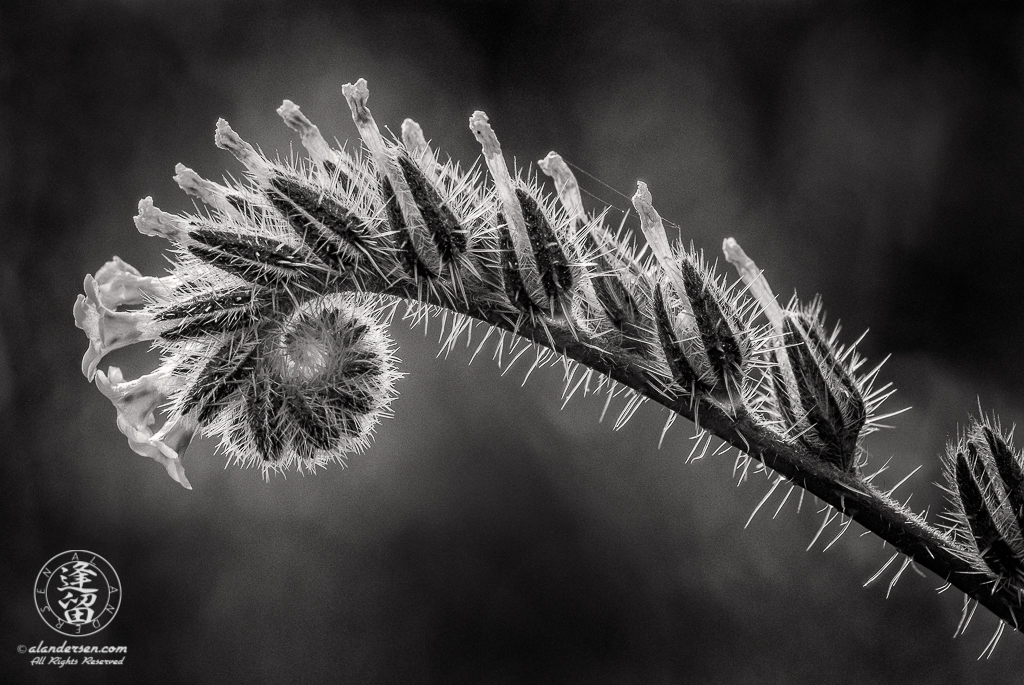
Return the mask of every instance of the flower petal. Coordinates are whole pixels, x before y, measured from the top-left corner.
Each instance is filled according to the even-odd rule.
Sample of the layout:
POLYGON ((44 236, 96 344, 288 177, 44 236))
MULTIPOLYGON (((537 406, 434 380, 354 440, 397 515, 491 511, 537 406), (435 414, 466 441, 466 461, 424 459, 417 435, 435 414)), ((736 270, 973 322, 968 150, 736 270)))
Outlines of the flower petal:
POLYGON ((181 460, 181 456, 190 444, 195 432, 195 427, 186 425, 180 417, 171 422, 165 423, 158 433, 149 439, 149 444, 159 452, 160 456, 152 457, 164 465, 170 477, 190 491, 192 487, 185 475, 181 460))
POLYGON ((114 405, 118 412, 117 423, 119 430, 128 438, 129 446, 139 455, 151 458, 163 465, 172 479, 191 490, 191 486, 185 476, 180 457, 190 442, 195 429, 182 426, 178 420, 171 426, 165 425, 160 431, 162 439, 156 440, 151 426, 155 423, 155 410, 168 399, 170 374, 161 369, 131 381, 124 381, 123 375, 118 367, 110 367, 107 374, 97 370, 95 377, 96 386, 114 405))
POLYGON ((145 235, 164 238, 181 243, 187 242, 189 238, 187 222, 171 214, 161 211, 153 205, 152 197, 147 197, 139 201, 139 212, 134 221, 139 232, 145 235))
POLYGON ((90 341, 90 348, 83 357, 82 372, 90 381, 94 378, 98 364, 107 352, 141 341, 153 339, 158 333, 152 328, 153 318, 152 314, 141 311, 117 312, 104 305, 99 283, 93 276, 87 275, 84 282, 85 296, 79 295, 74 308, 75 325, 85 331, 90 341))
POLYGON ((123 304, 134 305, 147 303, 147 298, 169 296, 172 289, 178 285, 178 279, 171 277, 159 278, 142 276, 139 271, 116 256, 108 262, 95 273, 95 279, 98 285, 100 301, 107 308, 114 309, 123 304))

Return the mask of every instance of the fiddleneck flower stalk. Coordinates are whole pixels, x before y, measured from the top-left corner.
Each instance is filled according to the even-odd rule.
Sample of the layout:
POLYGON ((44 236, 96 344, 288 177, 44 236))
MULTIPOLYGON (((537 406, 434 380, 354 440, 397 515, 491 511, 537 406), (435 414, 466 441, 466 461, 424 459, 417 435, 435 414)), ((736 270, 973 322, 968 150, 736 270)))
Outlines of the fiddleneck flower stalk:
POLYGON ((893 392, 888 384, 875 388, 878 366, 864 374, 862 358, 823 329, 820 304, 780 306, 761 271, 731 237, 723 246, 726 259, 738 268, 740 284, 729 287, 700 252, 670 242, 647 185, 640 183, 633 200, 649 252, 603 226, 603 216, 587 213, 577 181, 562 157, 553 152, 538 164, 554 182, 557 200, 544 193, 535 177, 511 174, 486 113, 475 112, 468 122, 481 147, 490 182, 439 159, 417 122, 405 120, 400 141, 385 139, 367 107, 369 88, 363 79, 343 88, 366 155, 334 149, 295 104, 286 99, 277 113, 299 135, 310 159, 287 164, 264 157, 221 119, 214 140, 246 167, 246 181, 218 184, 179 164, 174 175, 181 188, 208 206, 208 214, 178 216, 161 211, 146 197, 134 222, 141 233, 170 241, 175 264, 169 277, 148 279, 116 258, 87 279, 74 319, 90 340, 82 370, 112 402, 131 449, 160 463, 176 481, 189 488, 180 459, 193 436, 217 436, 231 460, 272 472, 293 468, 312 470, 364 450, 379 419, 389 414, 399 372, 387 330, 398 301, 407 301, 412 322, 441 314, 446 350, 481 322, 497 334, 499 353, 523 340, 538 347, 537 364, 559 356, 566 363, 566 398, 595 390, 629 397, 615 425, 621 425, 648 399, 698 424, 706 452, 713 434, 738 451, 744 474, 753 465, 777 473, 769 497, 782 482, 804 489, 893 545, 899 555, 937 573, 1015 628, 1024 611, 1024 488, 1022 461, 991 421, 979 425, 947 460, 954 517, 947 529, 937 528, 873 485, 862 437, 880 427, 879 405, 893 392), (157 372, 126 381, 118 369, 96 370, 107 352, 145 340, 163 355, 157 372), (167 421, 155 427, 160 409, 167 421))

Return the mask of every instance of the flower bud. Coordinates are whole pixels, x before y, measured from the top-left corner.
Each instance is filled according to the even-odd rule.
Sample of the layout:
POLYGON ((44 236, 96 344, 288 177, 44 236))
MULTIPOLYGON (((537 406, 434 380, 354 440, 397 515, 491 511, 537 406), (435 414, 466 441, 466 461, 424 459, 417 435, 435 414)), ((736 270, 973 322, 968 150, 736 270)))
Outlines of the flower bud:
POLYGON ((670 245, 660 215, 653 207, 651 195, 645 184, 641 182, 632 200, 640 216, 642 229, 666 279, 664 286, 675 291, 673 299, 668 291, 660 292, 655 305, 659 319, 659 333, 669 365, 680 384, 687 390, 705 392, 733 414, 744 407, 743 393, 750 353, 749 335, 740 320, 734 301, 728 297, 712 273, 698 257, 685 253, 678 257, 670 245), (685 358, 689 370, 682 370, 680 357, 685 358))
POLYGON ((986 566, 998 576, 1024 580, 1024 561, 1018 532, 1015 546, 1010 543, 1012 531, 1008 530, 1006 521, 1001 519, 998 503, 998 493, 994 491, 987 467, 973 442, 967 441, 968 453, 958 451, 952 461, 949 476, 954 487, 955 501, 962 517, 963 529, 969 534, 986 566))
POLYGON ((303 305, 268 335, 252 358, 254 364, 241 375, 222 374, 225 383, 234 384, 224 392, 224 410, 210 421, 204 432, 222 434, 222 446, 237 462, 279 472, 293 465, 309 469, 343 459, 346 453, 364 449, 374 426, 387 412, 394 393, 394 383, 398 376, 390 342, 375 313, 345 297, 329 296, 303 305))
POLYGON ((789 396, 799 407, 801 433, 799 438, 827 461, 845 471, 854 471, 858 440, 867 418, 867 411, 861 391, 844 364, 838 361, 823 333, 815 312, 796 312, 788 309, 784 314, 783 333, 786 353, 792 373, 789 396))
POLYGON ((1024 469, 1019 458, 1003 436, 998 426, 978 424, 972 432, 976 441, 980 444, 985 446, 991 456, 991 462, 996 467, 996 471, 1006 493, 1006 500, 1016 521, 1020 530, 1024 533, 1024 469))
POLYGON ((381 191, 388 208, 388 215, 392 228, 398 235, 399 244, 405 254, 404 263, 410 275, 416 279, 436 277, 441 271, 441 257, 401 169, 395 159, 392 148, 386 144, 366 104, 369 98, 369 91, 365 79, 360 79, 354 84, 345 84, 342 89, 351 110, 353 120, 380 174, 381 191))

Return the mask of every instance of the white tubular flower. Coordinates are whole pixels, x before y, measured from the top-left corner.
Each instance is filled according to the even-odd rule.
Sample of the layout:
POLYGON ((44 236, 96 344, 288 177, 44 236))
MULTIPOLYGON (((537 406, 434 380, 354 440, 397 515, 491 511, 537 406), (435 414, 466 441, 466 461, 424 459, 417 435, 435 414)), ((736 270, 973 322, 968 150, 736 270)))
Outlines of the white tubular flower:
POLYGON ((152 277, 143 277, 138 270, 115 255, 112 260, 108 262, 96 272, 94 277, 98 286, 100 302, 107 308, 115 309, 121 305, 134 305, 146 303, 149 299, 157 297, 168 297, 173 289, 180 284, 179 280, 172 276, 162 278, 152 277))
POLYGON ((403 226, 397 230, 404 232, 415 253, 416 259, 412 271, 416 278, 421 267, 434 276, 441 272, 441 257, 411 190, 410 185, 394 155, 394 148, 385 142, 367 104, 369 97, 368 85, 365 79, 358 79, 355 84, 345 84, 342 90, 351 110, 354 122, 365 145, 383 177, 385 195, 392 195, 396 204, 393 221, 397 224, 400 215, 403 226))
POLYGON ((79 295, 74 307, 75 325, 86 332, 90 345, 82 360, 82 372, 90 381, 94 377, 98 364, 108 352, 138 342, 155 338, 157 333, 153 325, 153 315, 143 311, 118 312, 107 306, 107 302, 117 303, 125 298, 133 299, 142 295, 139 282, 130 283, 123 272, 118 272, 116 267, 98 272, 105 280, 102 284, 91 275, 87 275, 84 283, 85 295, 79 295), (105 293, 103 285, 109 286, 105 293))
POLYGON ((353 165, 351 160, 344 154, 332 148, 323 137, 318 127, 309 120, 295 103, 286 99, 277 110, 278 115, 283 119, 287 126, 300 135, 302 144, 312 159, 329 170, 340 168, 342 173, 351 174, 353 165))
POLYGON ((151 458, 163 465, 171 478, 187 489, 193 489, 185 475, 180 456, 190 442, 195 428, 186 428, 178 421, 172 427, 164 426, 159 437, 155 437, 152 428, 155 421, 155 410, 167 400, 173 383, 169 372, 159 370, 131 381, 125 381, 119 367, 109 367, 108 372, 96 371, 95 381, 98 388, 114 405, 118 413, 117 424, 120 431, 127 437, 131 449, 139 455, 151 458))
POLYGON ((414 120, 408 118, 403 121, 401 131, 403 143, 413 159, 417 161, 427 177, 434 184, 439 183, 441 167, 438 163, 437 158, 426 139, 420 125, 414 120))
POLYGON ((155 207, 151 196, 141 199, 138 206, 138 215, 133 219, 138 231, 144 235, 163 238, 184 244, 189 238, 188 227, 185 221, 168 213, 162 211, 155 207))
POLYGON ((735 239, 731 237, 723 241, 723 252, 727 261, 732 264, 737 270, 750 295, 756 300, 777 333, 781 334, 784 326, 784 312, 763 273, 752 259, 745 252, 735 239))
POLYGON ((559 199, 574 222, 573 226, 575 229, 575 222, 585 222, 587 217, 583 203, 579 185, 576 178, 562 157, 557 153, 551 150, 545 158, 538 161, 538 165, 543 172, 553 179, 559 199))
POLYGON ((469 121, 470 128, 481 146, 484 159, 492 180, 507 227, 507 234, 510 244, 510 256, 516 257, 512 270, 517 272, 521 282, 516 287, 524 292, 518 300, 530 301, 539 306, 545 303, 545 294, 521 203, 516 193, 516 185, 512 179, 499 142, 484 111, 475 111, 469 121))
POLYGON ((230 152, 253 173, 263 178, 268 178, 273 176, 274 170, 270 163, 257 152, 253 146, 240 138, 227 122, 222 118, 217 121, 215 140, 217 146, 230 152))
POLYGON ((175 174, 173 178, 178 184, 180 188, 190 195, 197 198, 207 205, 237 220, 242 218, 240 212, 234 207, 229 199, 236 194, 229 188, 200 177, 195 171, 180 163, 175 166, 175 174))
POLYGON ((685 296, 686 290, 681 272, 677 263, 677 258, 668 239, 661 216, 653 206, 651 194, 646 183, 639 181, 632 202, 639 216, 642 230, 657 261, 675 289, 680 299, 681 310, 680 315, 686 328, 692 326, 693 314, 685 296))

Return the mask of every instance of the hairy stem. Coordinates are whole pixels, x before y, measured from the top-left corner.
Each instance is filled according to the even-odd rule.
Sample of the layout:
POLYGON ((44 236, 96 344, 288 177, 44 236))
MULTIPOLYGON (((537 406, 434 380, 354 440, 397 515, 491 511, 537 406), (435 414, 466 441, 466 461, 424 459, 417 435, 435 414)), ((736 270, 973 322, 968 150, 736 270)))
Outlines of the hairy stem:
POLYGON ((803 488, 895 547, 894 548, 974 599, 1012 627, 1019 628, 1018 616, 1024 616, 1023 598, 1005 583, 994 583, 985 570, 971 563, 972 552, 873 486, 856 473, 844 472, 795 442, 787 442, 746 412, 733 416, 705 397, 673 392, 644 370, 643 360, 625 349, 609 348, 606 341, 591 340, 587 334, 557 319, 547 319, 542 327, 528 317, 511 316, 507 309, 482 306, 471 297, 448 299, 429 288, 418 288, 407 280, 391 282, 363 278, 359 282, 343 279, 333 285, 340 290, 371 292, 455 311, 549 348, 608 377, 689 420, 803 488))

